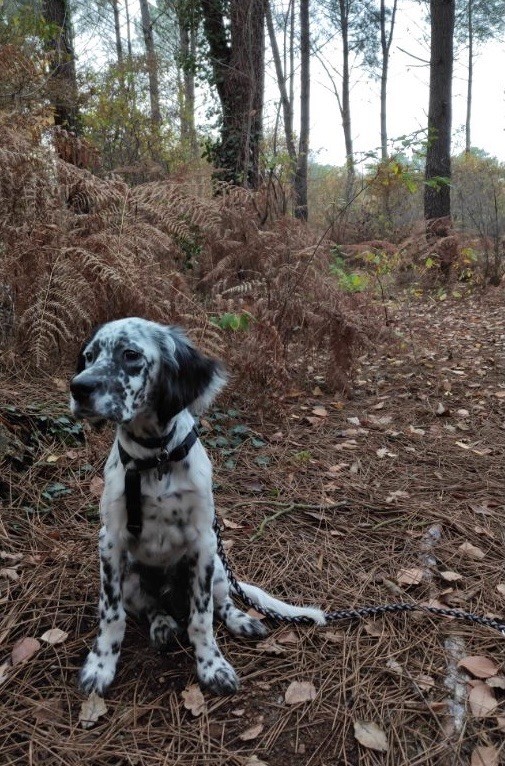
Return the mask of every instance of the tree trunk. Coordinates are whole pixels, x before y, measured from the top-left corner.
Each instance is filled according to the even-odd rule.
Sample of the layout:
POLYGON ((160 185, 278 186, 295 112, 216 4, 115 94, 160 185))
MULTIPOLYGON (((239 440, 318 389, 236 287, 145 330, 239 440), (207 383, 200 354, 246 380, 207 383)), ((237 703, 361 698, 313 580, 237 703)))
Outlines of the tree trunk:
POLYGON ((289 18, 289 99, 291 106, 291 130, 293 130, 293 116, 294 94, 295 68, 295 0, 290 0, 290 7, 288 8, 289 18))
POLYGON ((351 198, 355 174, 351 121, 350 96, 350 76, 349 57, 350 53, 349 42, 349 26, 348 5, 347 0, 339 0, 340 20, 342 39, 342 97, 340 107, 344 136, 346 156, 347 184, 346 182, 346 201, 349 202, 351 198))
POLYGON ((133 57, 132 41, 131 34, 131 23, 129 9, 129 0, 125 0, 125 14, 126 18, 127 40, 127 44, 129 64, 131 65, 133 57))
POLYGON ((385 0, 380 0, 380 21, 381 53, 382 57, 381 66, 380 114, 381 155, 381 159, 384 164, 388 159, 387 107, 387 91, 389 60, 391 46, 393 37, 397 6, 397 0, 394 0, 392 10, 389 31, 386 30, 386 13, 385 0))
POLYGON ((450 179, 451 173, 451 160, 450 156, 451 144, 453 47, 453 38, 455 14, 455 0, 430 0, 431 22, 430 89, 428 119, 428 142, 425 172, 424 215, 427 220, 445 217, 451 215, 450 198, 450 188, 448 182, 437 182, 437 178, 450 179))
POLYGON ((296 218, 307 220, 308 216, 307 182, 308 178, 308 160, 310 117, 310 38, 309 15, 309 0, 300 0, 300 131, 298 157, 294 184, 295 196, 295 207, 294 214, 296 218))
POLYGON ((195 160, 198 156, 198 148, 195 124, 195 80, 194 67, 196 56, 196 45, 197 31, 194 23, 190 23, 180 12, 178 17, 182 76, 183 74, 181 107, 180 112, 181 140, 188 147, 191 158, 195 160))
POLYGON ((283 71, 278 44, 277 43, 270 4, 267 0, 266 5, 266 16, 268 32, 272 51, 283 113, 286 143, 288 154, 293 164, 296 163, 296 151, 293 130, 293 111, 292 107, 286 86, 286 75, 283 71))
POLYGON ((139 0, 141 13, 142 32, 146 51, 146 58, 149 83, 149 91, 151 114, 151 121, 155 132, 158 131, 162 120, 161 116, 159 88, 158 63, 154 45, 154 40, 152 23, 148 0, 139 0))
POLYGON ((257 188, 260 181, 260 146, 262 135, 262 124, 264 77, 264 32, 265 0, 230 0, 228 18, 224 18, 222 0, 201 0, 205 34, 209 45, 213 70, 213 77, 222 108, 222 124, 220 141, 212 148, 212 157, 218 169, 218 177, 227 182, 257 188))
POLYGON ((55 27, 56 33, 47 43, 50 53, 50 62, 51 72, 48 84, 49 96, 54 112, 54 120, 56 124, 76 133, 80 133, 80 123, 78 109, 78 94, 73 46, 72 31, 70 12, 67 0, 43 0, 43 13, 44 19, 55 27))
POLYGON ((465 136, 465 152, 468 154, 471 150, 471 122, 472 100, 473 74, 473 0, 468 0, 468 25, 467 29, 468 35, 468 71, 467 94, 466 113, 465 136))
POLYGON ((116 46, 117 62, 119 67, 122 68, 124 60, 122 43, 120 27, 120 20, 119 11, 118 0, 111 0, 112 8, 113 8, 114 22, 115 38, 116 46))

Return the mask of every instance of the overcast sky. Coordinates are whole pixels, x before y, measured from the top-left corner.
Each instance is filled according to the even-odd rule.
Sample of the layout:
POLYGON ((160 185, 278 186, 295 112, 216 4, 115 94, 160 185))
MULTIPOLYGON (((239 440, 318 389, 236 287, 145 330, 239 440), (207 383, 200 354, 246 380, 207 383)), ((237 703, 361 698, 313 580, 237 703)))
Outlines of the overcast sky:
MULTIPOLYGON (((424 65, 407 53, 429 61, 429 30, 423 23, 424 8, 418 3, 404 2, 399 9, 391 53, 388 92, 388 135, 392 139, 427 127, 429 65, 424 65)), ((472 121, 472 144, 505 162, 505 41, 491 41, 478 49, 474 62, 474 79, 472 121)), ((310 143, 313 156, 318 162, 343 165, 345 157, 343 133, 336 100, 327 75, 314 57, 311 61, 311 132, 310 143)), ((356 68, 352 72, 353 85, 351 94, 352 128, 355 153, 365 153, 380 146, 379 98, 380 90, 379 82, 370 78, 363 70, 356 68)), ((460 60, 456 60, 453 83, 453 154, 464 150, 465 138, 467 71, 466 51, 460 51, 460 60)), ((274 73, 270 67, 267 79, 267 116, 272 122, 273 104, 278 98, 275 88, 274 73)), ((340 54, 337 47, 330 44, 324 53, 338 65, 340 54)))

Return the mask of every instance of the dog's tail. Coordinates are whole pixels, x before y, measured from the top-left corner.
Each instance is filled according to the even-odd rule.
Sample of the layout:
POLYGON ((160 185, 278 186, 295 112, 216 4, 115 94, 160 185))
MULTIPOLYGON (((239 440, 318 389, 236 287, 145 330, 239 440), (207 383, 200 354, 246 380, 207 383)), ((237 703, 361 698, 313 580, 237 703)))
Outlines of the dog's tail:
MULTIPOLYGON (((243 592, 254 604, 259 612, 266 611, 275 613, 281 617, 288 619, 294 617, 307 617, 313 620, 315 624, 322 626, 327 624, 325 613, 321 609, 314 607, 300 607, 286 603, 272 596, 260 588, 245 582, 238 582, 238 586, 243 592)), ((232 585, 233 591, 241 595, 239 591, 232 585)))

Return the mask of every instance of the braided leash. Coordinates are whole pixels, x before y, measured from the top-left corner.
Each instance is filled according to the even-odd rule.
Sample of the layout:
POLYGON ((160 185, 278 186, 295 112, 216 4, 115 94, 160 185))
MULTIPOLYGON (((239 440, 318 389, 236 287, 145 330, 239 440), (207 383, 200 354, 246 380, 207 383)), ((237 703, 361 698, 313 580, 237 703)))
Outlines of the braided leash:
MULTIPOLYGON (((325 613, 326 623, 330 624, 341 620, 353 620, 379 616, 385 614, 413 612, 417 611, 445 617, 450 617, 491 628, 505 637, 505 623, 495 619, 481 616, 461 610, 400 602, 391 604, 358 607, 351 609, 346 609, 325 613)), ((314 621, 310 617, 304 616, 286 617, 272 610, 264 609, 246 595, 240 586, 231 568, 226 556, 222 539, 220 522, 215 515, 213 525, 217 540, 218 554, 222 562, 230 583, 237 594, 244 604, 259 611, 272 621, 301 625, 313 625, 314 621)))

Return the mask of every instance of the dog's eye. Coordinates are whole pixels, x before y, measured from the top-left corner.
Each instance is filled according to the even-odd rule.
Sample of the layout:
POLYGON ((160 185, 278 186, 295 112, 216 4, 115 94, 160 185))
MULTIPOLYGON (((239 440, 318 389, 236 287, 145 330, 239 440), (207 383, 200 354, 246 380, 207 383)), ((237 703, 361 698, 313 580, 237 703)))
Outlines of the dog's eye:
POLYGON ((84 354, 84 358, 86 363, 91 363, 93 360, 93 353, 90 351, 86 351, 84 354))
POLYGON ((123 353, 123 357, 125 361, 132 362, 137 361, 142 357, 141 352, 131 349, 126 349, 123 353))

